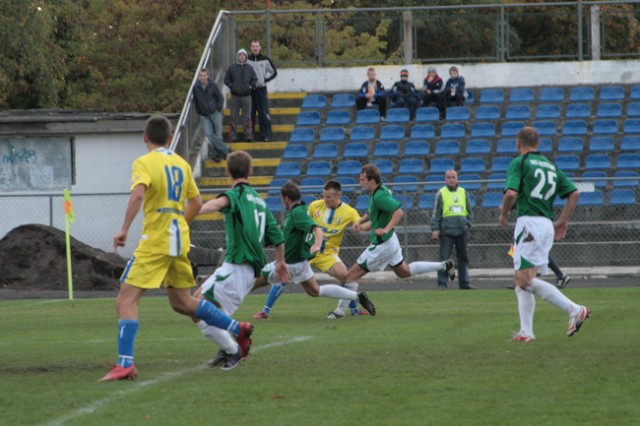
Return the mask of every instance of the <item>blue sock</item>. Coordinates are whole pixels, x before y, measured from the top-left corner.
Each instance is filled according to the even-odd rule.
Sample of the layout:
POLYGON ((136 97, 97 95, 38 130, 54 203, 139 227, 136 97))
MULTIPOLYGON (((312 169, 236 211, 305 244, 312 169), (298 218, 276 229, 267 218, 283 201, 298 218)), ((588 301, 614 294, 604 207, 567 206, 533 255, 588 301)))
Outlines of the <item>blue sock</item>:
POLYGON ((134 343, 138 328, 139 325, 138 320, 118 320, 118 365, 124 367, 128 367, 134 364, 134 359, 133 355, 134 349, 134 343))
POLYGON ((276 284, 272 285, 265 304, 263 311, 268 315, 273 306, 279 297, 282 293, 284 289, 284 284, 276 284))
POLYGON ((351 309, 352 315, 358 315, 359 311, 359 308, 357 303, 355 300, 351 300, 349 304, 349 308, 351 309))
POLYGON ((201 300, 198 305, 195 316, 203 320, 209 325, 228 331, 237 336, 240 334, 240 330, 239 323, 224 313, 209 301, 201 300))

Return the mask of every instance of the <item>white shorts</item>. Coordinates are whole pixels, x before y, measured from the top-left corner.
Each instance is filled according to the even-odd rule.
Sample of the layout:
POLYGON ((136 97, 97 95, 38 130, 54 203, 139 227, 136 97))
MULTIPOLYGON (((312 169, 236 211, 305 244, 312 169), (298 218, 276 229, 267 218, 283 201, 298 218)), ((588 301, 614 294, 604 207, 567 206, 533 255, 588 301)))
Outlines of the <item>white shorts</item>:
MULTIPOLYGON (((299 284, 312 278, 313 276, 313 272, 309 263, 307 260, 293 264, 286 264, 291 277, 291 281, 295 284, 299 284)), ((275 262, 271 262, 262 269, 263 275, 268 272, 267 281, 270 284, 280 284, 282 283, 275 273, 275 262)))
POLYGON ((553 245, 554 237, 554 231, 553 222, 549 219, 545 217, 535 216, 522 216, 517 219, 514 235, 514 270, 520 270, 535 267, 540 274, 546 274, 549 257, 549 253, 553 245))
POLYGON ((254 271, 252 266, 248 264, 233 264, 225 262, 201 285, 201 293, 209 299, 219 303, 224 313, 231 315, 237 310, 246 296, 251 290, 255 281, 254 271))
POLYGON ((400 264, 404 261, 401 248, 396 234, 394 233, 390 239, 383 243, 378 245, 371 244, 359 257, 357 260, 357 264, 364 270, 372 272, 384 270, 386 266, 394 267, 400 264))

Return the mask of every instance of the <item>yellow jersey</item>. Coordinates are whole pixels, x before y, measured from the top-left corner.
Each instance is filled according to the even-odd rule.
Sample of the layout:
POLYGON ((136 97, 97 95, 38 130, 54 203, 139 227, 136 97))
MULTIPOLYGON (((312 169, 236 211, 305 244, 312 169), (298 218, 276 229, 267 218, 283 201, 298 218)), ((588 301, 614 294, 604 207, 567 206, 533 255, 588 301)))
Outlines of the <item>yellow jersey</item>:
POLYGON ((360 220, 360 215, 354 208, 342 202, 337 208, 333 209, 328 207, 324 200, 315 200, 308 205, 308 214, 322 229, 324 233, 320 254, 338 254, 345 230, 348 226, 360 220))
POLYGON ((160 253, 172 256, 180 256, 189 252, 190 245, 189 226, 184 217, 184 211, 187 199, 197 196, 199 192, 193 177, 191 168, 187 162, 177 154, 165 148, 159 148, 136 159, 133 164, 132 168, 131 191, 139 184, 144 184, 146 188, 143 204, 144 217, 138 250, 149 253, 160 253))

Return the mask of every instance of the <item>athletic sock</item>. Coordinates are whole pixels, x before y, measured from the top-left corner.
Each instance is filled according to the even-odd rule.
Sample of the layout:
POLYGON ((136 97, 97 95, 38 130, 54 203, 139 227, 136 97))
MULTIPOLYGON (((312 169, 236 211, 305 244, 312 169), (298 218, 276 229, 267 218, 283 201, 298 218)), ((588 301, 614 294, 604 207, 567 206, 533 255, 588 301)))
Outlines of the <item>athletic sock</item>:
POLYGON ((553 285, 535 277, 531 282, 529 287, 531 292, 538 295, 551 304, 565 311, 569 315, 579 311, 580 307, 568 298, 553 285))
POLYGON ((208 325, 205 321, 200 320, 196 325, 200 328, 203 335, 204 336, 215 343, 224 350, 226 353, 233 354, 237 352, 238 346, 237 342, 236 342, 228 331, 208 325))
POLYGON ((279 297, 282 293, 284 289, 284 284, 275 284, 272 285, 263 309, 263 312, 268 315, 273 306, 279 297))
POLYGON ((520 321, 520 333, 525 336, 531 337, 535 337, 533 333, 533 321, 536 303, 534 294, 528 291, 524 290, 517 286, 516 285, 515 290, 518 302, 518 309, 520 321))
MULTIPOLYGON (((359 314, 359 306, 356 300, 349 300, 341 299, 338 304, 338 309, 337 307, 336 312, 343 314, 346 310, 347 306, 348 306, 354 316, 359 314)), ((349 282, 344 284, 344 287, 357 293, 358 288, 359 286, 357 282, 349 282)))
POLYGON ((240 333, 240 328, 238 322, 225 314, 211 303, 205 300, 201 300, 198 304, 195 314, 196 317, 204 321, 209 325, 231 332, 237 337, 240 333))
POLYGON ((412 276, 429 272, 441 271, 444 267, 444 262, 429 262, 420 261, 416 262, 413 262, 408 265, 411 275, 412 276))
POLYGON ((118 320, 118 365, 124 367, 128 367, 134 364, 134 342, 138 330, 139 324, 138 320, 125 319, 127 320, 118 320))
POLYGON ((342 299, 357 300, 357 293, 344 287, 334 284, 327 284, 319 286, 319 297, 329 297, 333 298, 342 299))

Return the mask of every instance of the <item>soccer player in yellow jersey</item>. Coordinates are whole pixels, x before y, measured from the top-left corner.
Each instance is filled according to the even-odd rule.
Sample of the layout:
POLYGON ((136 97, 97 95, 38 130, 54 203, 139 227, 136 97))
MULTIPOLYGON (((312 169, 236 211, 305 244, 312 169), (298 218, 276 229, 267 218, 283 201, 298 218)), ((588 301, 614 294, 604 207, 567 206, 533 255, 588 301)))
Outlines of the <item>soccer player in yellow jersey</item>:
POLYGON ((139 302, 147 289, 155 289, 164 285, 171 305, 176 312, 201 319, 210 325, 227 330, 237 337, 233 359, 227 367, 233 368, 244 358, 251 344, 252 325, 248 323, 239 323, 215 307, 211 302, 191 297, 190 290, 195 284, 190 262, 187 256, 190 247, 189 224, 203 205, 189 165, 185 160, 168 148, 172 135, 170 122, 163 116, 153 116, 145 123, 144 140, 149 152, 134 161, 132 169, 131 193, 122 227, 115 235, 113 241, 114 250, 125 245, 131 224, 142 207, 144 216, 140 240, 120 279, 120 286, 116 301, 118 320, 118 363, 100 381, 110 381, 136 378, 137 372, 134 362, 134 343, 138 328, 138 312, 139 302))
MULTIPOLYGON (((323 229, 324 237, 320 250, 310 262, 311 266, 322 272, 327 273, 341 282, 350 290, 357 291, 358 283, 344 283, 347 275, 347 269, 339 256, 339 252, 346 228, 360 220, 360 216, 356 210, 341 200, 342 189, 340 183, 334 180, 330 180, 325 183, 323 190, 323 198, 310 203, 307 210, 310 217, 323 229)), ((254 315, 254 318, 267 319, 273 305, 284 289, 284 285, 273 285, 263 309, 254 315)), ((367 311, 359 311, 357 302, 348 300, 340 300, 336 310, 328 314, 327 318, 335 319, 344 317, 346 307, 350 306, 353 316, 367 311)))

